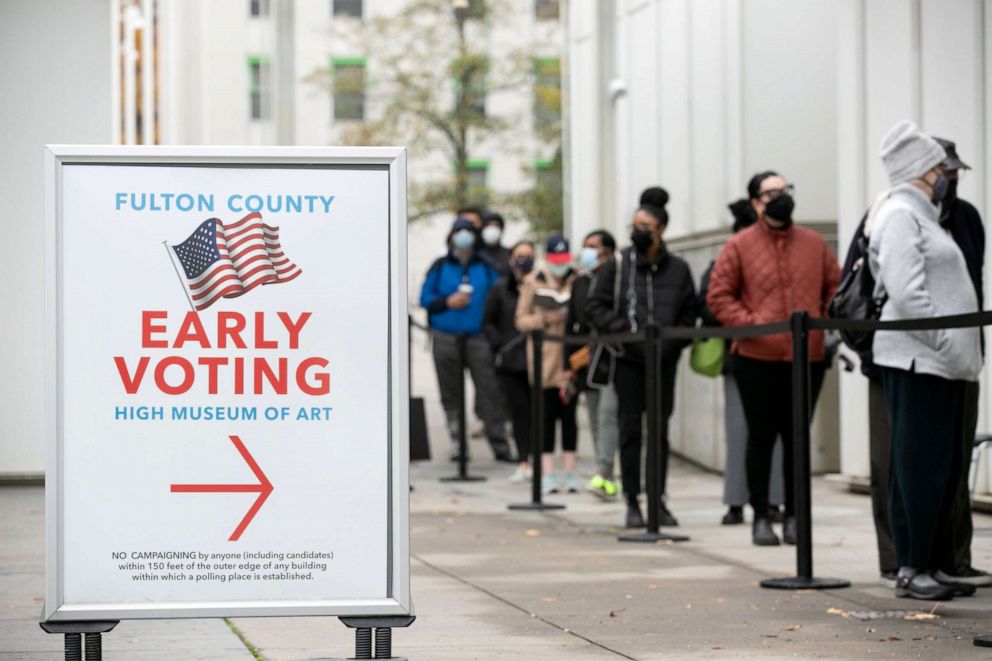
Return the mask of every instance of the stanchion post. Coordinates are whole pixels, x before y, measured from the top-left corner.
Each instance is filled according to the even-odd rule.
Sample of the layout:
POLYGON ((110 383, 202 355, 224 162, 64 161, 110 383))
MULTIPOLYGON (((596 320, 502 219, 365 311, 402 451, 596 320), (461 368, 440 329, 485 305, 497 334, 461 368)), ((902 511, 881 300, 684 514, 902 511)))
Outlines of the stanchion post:
POLYGON ((652 543, 660 541, 680 542, 690 540, 687 536, 661 533, 659 522, 661 496, 660 489, 661 457, 660 449, 661 439, 661 428, 662 390, 660 386, 661 370, 661 337, 660 328, 654 320, 649 320, 645 333, 645 395, 647 415, 647 450, 645 475, 646 479, 647 511, 648 515, 647 528, 644 533, 626 534, 618 536, 619 541, 628 542, 645 542, 652 543))
POLYGON ((443 482, 473 482, 484 481, 488 478, 481 476, 472 476, 468 474, 468 453, 465 384, 466 352, 467 336, 459 333, 456 337, 458 372, 457 388, 458 398, 458 446, 459 450, 458 465, 458 475, 439 478, 443 482))
POLYGON ((531 389, 531 451, 532 481, 531 486, 532 498, 530 503, 515 504, 509 505, 508 509, 518 511, 538 511, 563 509, 565 505, 542 503, 542 462, 544 423, 543 374, 543 362, 542 358, 544 335, 543 331, 539 329, 532 332, 530 338, 532 350, 532 361, 533 379, 531 389))
POLYGON ((844 579, 813 577, 812 541, 810 434, 811 400, 809 354, 809 314, 804 311, 794 311, 789 318, 793 352, 792 374, 793 459, 795 511, 797 534, 797 576, 768 579, 761 582, 761 587, 776 589, 831 589, 849 587, 851 583, 844 579))

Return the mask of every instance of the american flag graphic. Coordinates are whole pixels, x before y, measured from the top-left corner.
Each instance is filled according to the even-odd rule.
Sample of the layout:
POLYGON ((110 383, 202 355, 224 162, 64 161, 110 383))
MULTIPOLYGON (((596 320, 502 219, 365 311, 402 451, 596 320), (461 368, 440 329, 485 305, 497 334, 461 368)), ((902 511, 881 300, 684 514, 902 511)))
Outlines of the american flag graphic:
POLYGON ((206 220, 182 243, 167 246, 181 279, 191 304, 195 310, 204 310, 220 299, 237 297, 262 284, 282 283, 292 280, 301 274, 301 269, 286 257, 280 244, 279 228, 263 223, 260 213, 254 212, 231 224, 225 224, 216 218, 206 220))

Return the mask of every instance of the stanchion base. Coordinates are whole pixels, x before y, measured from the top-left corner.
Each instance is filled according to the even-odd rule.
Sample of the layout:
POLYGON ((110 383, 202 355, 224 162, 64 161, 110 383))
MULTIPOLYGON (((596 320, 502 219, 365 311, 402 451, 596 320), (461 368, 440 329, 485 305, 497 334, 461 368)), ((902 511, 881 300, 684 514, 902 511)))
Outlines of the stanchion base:
POLYGON ((457 482, 479 482, 486 481, 488 478, 484 476, 476 476, 468 475, 464 476, 456 475, 438 478, 440 482, 448 483, 457 482))
POLYGON ((760 584, 762 588, 789 590, 810 589, 814 590, 835 589, 851 587, 850 581, 843 579, 794 576, 790 577, 775 578, 763 580, 760 584))
POLYGON ((985 634, 987 635, 976 636, 973 640, 973 645, 980 647, 992 647, 992 634, 985 634))
POLYGON ((689 536, 664 534, 663 532, 654 533, 647 531, 646 532, 618 535, 618 541, 625 542, 650 543, 656 543, 660 541, 681 542, 685 542, 690 540, 689 536))
POLYGON ((566 509, 565 505, 549 503, 533 503, 515 504, 508 505, 508 509, 514 511, 538 511, 559 510, 566 509))
MULTIPOLYGON (((361 661, 354 657, 349 657, 345 658, 339 657, 321 657, 319 658, 314 658, 303 660, 306 661, 361 661)), ((408 661, 408 657, 390 657, 387 659, 380 659, 380 661, 408 661)))

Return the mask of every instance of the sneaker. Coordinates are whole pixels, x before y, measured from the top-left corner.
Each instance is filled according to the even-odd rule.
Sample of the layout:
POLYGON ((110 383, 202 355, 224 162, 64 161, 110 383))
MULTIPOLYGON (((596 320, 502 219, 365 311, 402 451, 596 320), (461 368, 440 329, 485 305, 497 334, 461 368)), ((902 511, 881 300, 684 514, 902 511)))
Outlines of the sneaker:
POLYGON ((676 527, 680 524, 678 522, 668 509, 664 501, 659 504, 658 518, 659 516, 659 526, 664 527, 676 527))
POLYGON ((721 525, 738 525, 744 523, 744 518, 743 507, 739 506, 730 506, 727 512, 723 517, 721 521, 721 525))
POLYGON ((888 570, 880 572, 880 583, 885 587, 892 589, 896 587, 898 576, 897 570, 888 570))
POLYGON ((780 545, 780 540, 772 529, 769 519, 765 518, 760 518, 753 521, 752 532, 752 541, 754 545, 763 546, 775 546, 780 545))
POLYGON ((556 494, 560 492, 557 477, 553 474, 550 474, 542 476, 542 493, 546 495, 551 494, 556 494))
POLYGON ((943 583, 947 582, 966 583, 980 587, 984 587, 992 585, 992 575, 985 571, 976 569, 967 565, 961 565, 947 572, 941 571, 936 572, 934 576, 938 581, 943 583))
POLYGON ((507 463, 515 463, 517 460, 512 449, 507 441, 501 438, 493 438, 489 440, 496 461, 507 463))
POLYGON ((587 491, 596 495, 599 495, 606 481, 601 475, 595 474, 590 480, 587 485, 587 491))
POLYGON ((508 482, 515 484, 527 483, 531 481, 532 477, 532 472, 529 466, 518 466, 508 478, 508 482))
POLYGON ((614 480, 605 479, 603 485, 601 497, 607 500, 614 500, 618 495, 620 490, 618 485, 614 480))
POLYGON ((974 595, 977 591, 978 587, 972 584, 954 581, 945 581, 937 578, 935 573, 934 577, 937 582, 953 589, 955 597, 969 597, 974 595))
POLYGON ((578 493, 580 489, 579 481, 577 477, 574 473, 565 473, 563 480, 563 490, 568 493, 578 493))
POLYGON ((931 601, 943 601, 952 599, 955 593, 954 588, 938 583, 929 573, 902 569, 897 579, 895 591, 896 597, 917 599, 931 601))
POLYGON ((784 513, 781 507, 774 505, 770 505, 768 509, 768 513, 769 519, 772 523, 776 523, 781 524, 784 522, 784 513))

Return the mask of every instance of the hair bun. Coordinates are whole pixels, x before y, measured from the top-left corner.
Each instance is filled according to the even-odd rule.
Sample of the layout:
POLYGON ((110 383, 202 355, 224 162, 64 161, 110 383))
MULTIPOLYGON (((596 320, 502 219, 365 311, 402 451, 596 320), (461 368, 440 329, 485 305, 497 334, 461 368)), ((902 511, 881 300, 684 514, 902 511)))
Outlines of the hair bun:
POLYGON ((661 209, 665 208, 670 198, 668 192, 663 188, 656 186, 645 189, 641 194, 639 203, 642 205, 649 205, 661 209))

